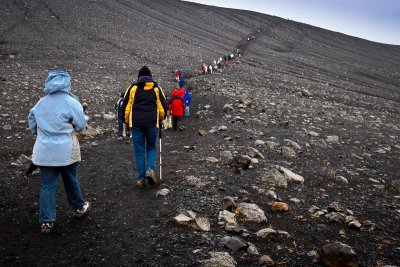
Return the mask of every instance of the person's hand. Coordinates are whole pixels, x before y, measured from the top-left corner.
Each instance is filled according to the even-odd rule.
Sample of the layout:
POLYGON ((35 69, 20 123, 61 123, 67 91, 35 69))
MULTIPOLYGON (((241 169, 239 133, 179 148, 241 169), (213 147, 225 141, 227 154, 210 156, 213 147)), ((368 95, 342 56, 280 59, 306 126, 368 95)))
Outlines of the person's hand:
POLYGON ((85 101, 83 104, 82 102, 83 111, 85 112, 88 106, 88 105, 85 101))

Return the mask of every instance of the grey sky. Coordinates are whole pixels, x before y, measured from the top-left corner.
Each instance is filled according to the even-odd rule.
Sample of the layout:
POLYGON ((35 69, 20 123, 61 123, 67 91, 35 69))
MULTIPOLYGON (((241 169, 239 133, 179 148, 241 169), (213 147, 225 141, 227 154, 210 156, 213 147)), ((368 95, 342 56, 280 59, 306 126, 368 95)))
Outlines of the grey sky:
POLYGON ((257 11, 263 13, 293 20, 358 37, 369 40, 384 43, 400 45, 400 0, 244 0, 193 0, 189 1, 210 5, 257 11))

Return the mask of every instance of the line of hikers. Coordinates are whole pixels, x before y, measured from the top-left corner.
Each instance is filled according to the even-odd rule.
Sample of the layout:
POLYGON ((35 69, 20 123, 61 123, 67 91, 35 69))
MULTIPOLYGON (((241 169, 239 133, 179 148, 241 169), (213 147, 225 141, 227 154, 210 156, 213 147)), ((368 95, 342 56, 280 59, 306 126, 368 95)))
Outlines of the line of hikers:
MULTIPOLYGON (((47 234, 52 231, 56 217, 56 199, 58 176, 62 176, 69 205, 72 209, 74 217, 79 218, 84 217, 91 208, 91 204, 83 198, 77 176, 78 164, 81 160, 80 146, 76 134, 86 129, 89 118, 85 113, 86 103, 80 104, 78 97, 71 92, 71 81, 70 76, 67 72, 60 70, 51 70, 44 84, 44 95, 29 112, 28 121, 30 131, 37 136, 35 142, 32 154, 32 163, 28 170, 27 175, 31 173, 35 168, 39 168, 41 177, 39 203, 39 221, 42 233, 47 234)), ((162 89, 153 79, 151 71, 146 65, 139 70, 137 81, 131 84, 125 91, 120 93, 115 106, 118 117, 118 138, 129 135, 133 146, 137 175, 137 186, 142 189, 146 184, 153 185, 158 183, 155 173, 157 130, 161 134, 161 128, 163 124, 168 128, 181 131, 185 128, 179 125, 184 116, 190 116, 190 106, 192 98, 189 88, 185 88, 185 82, 181 68, 175 72, 175 78, 179 85, 172 90, 168 102, 162 89)), ((202 67, 202 74, 209 73, 228 66, 228 61, 242 55, 242 48, 238 48, 236 54, 232 53, 221 57, 208 66, 204 63, 202 67)))
MULTIPOLYGON (((77 176, 78 164, 81 160, 81 155, 79 143, 76 133, 84 131, 90 118, 84 114, 84 104, 80 103, 78 98, 71 91, 71 81, 70 76, 67 72, 60 70, 51 70, 45 82, 44 89, 45 96, 38 101, 30 111, 28 117, 29 129, 36 137, 32 155, 32 164, 38 166, 40 172, 39 221, 41 225, 41 233, 47 234, 52 231, 56 218, 56 199, 58 176, 62 177, 69 205, 73 211, 73 217, 82 218, 91 209, 91 205, 82 195, 79 182, 77 176)), ((155 173, 157 132, 161 129, 162 122, 166 117, 167 111, 171 112, 173 120, 180 117, 184 107, 182 95, 178 89, 173 90, 172 96, 169 105, 162 89, 153 79, 151 71, 144 65, 139 71, 137 80, 127 88, 121 101, 123 123, 128 125, 133 146, 137 175, 137 186, 143 188, 146 184, 153 185, 158 183, 155 173), (180 106, 178 112, 176 106, 180 106)), ((180 84, 182 90, 184 84, 183 79, 180 84)), ((177 128, 177 119, 175 124, 177 128)))
MULTIPOLYGON (((175 71, 178 78, 178 83, 179 87, 174 87, 171 93, 171 96, 167 98, 168 106, 166 116, 162 126, 166 129, 171 128, 175 131, 177 130, 181 131, 185 129, 184 125, 179 125, 184 117, 190 117, 190 105, 192 101, 192 95, 188 88, 185 88, 185 82, 183 78, 182 70, 175 71)), ((117 134, 119 139, 128 135, 129 136, 128 126, 125 122, 124 118, 126 110, 126 105, 124 105, 124 100, 127 96, 126 97, 126 92, 121 92, 117 101, 114 107, 117 112, 118 124, 118 129, 117 134)))
POLYGON ((202 74, 211 74, 219 69, 226 68, 228 67, 228 61, 232 60, 236 57, 240 57, 241 55, 241 50, 239 49, 238 48, 235 54, 233 53, 223 55, 223 56, 218 59, 213 60, 213 62, 212 63, 208 65, 205 63, 202 64, 202 66, 201 70, 202 74))

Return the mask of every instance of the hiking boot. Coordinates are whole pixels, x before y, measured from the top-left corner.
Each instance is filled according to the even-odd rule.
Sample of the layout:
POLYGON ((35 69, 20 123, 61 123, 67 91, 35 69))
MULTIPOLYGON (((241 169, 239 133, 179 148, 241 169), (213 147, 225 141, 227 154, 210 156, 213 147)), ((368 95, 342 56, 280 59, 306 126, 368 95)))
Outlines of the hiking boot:
POLYGON ((50 222, 45 222, 47 223, 42 223, 41 226, 41 233, 44 234, 50 234, 53 227, 54 227, 54 223, 50 222))
POLYGON ((145 179, 141 179, 137 181, 136 185, 140 188, 144 188, 145 186, 145 179))
POLYGON ((86 201, 81 209, 78 209, 74 210, 73 215, 76 218, 80 218, 87 214, 87 213, 90 209, 91 207, 90 202, 88 202, 86 201))
POLYGON ((149 169, 146 172, 146 178, 148 182, 149 185, 155 185, 157 184, 155 174, 153 170, 149 169))

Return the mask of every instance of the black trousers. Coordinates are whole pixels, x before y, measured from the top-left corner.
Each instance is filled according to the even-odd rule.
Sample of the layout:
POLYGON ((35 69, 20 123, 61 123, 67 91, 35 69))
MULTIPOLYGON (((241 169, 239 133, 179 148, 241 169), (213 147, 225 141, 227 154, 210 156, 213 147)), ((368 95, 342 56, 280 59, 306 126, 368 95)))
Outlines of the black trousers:
POLYGON ((172 126, 173 130, 176 130, 174 131, 178 130, 180 119, 181 121, 181 118, 176 116, 172 116, 172 126))

